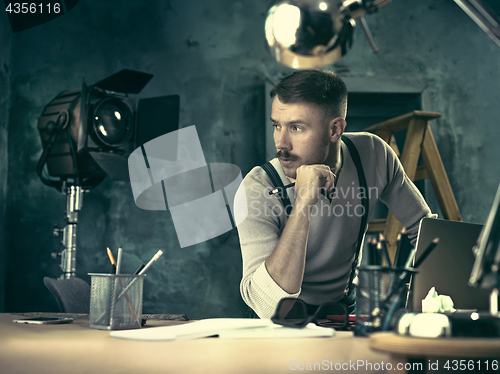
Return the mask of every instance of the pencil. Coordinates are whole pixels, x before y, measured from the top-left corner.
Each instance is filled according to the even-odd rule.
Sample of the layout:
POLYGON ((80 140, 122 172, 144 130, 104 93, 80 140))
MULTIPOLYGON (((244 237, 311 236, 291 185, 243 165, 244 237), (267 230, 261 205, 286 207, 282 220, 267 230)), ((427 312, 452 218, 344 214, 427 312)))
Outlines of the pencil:
POLYGON ((375 265, 380 266, 382 265, 382 244, 378 241, 375 239, 374 239, 375 257, 375 265))
POLYGON ((107 253, 109 258, 112 265, 116 267, 116 262, 112 253, 110 249, 109 248, 108 246, 107 248, 107 253))
POLYGON ((381 250, 385 258, 387 267, 392 267, 391 261, 390 258, 387 247, 387 243, 385 242, 385 238, 383 234, 381 232, 379 235, 379 239, 380 239, 379 243, 381 247, 379 250, 380 252, 381 250))
POLYGON ((419 267, 428 256, 435 248, 439 242, 439 237, 434 238, 432 241, 427 247, 422 254, 416 261, 414 267, 417 268, 419 267))
POLYGON ((370 238, 368 242, 368 265, 376 265, 376 239, 374 238, 370 238))
POLYGON ((110 273, 112 274, 116 274, 116 270, 117 266, 115 265, 117 265, 111 250, 107 246, 107 253, 112 266, 111 267, 110 273))
POLYGON ((394 259, 393 266, 395 268, 400 266, 399 261, 400 263, 400 259, 401 253, 403 250, 403 236, 405 232, 405 228, 403 228, 401 232, 400 234, 399 232, 397 239, 398 243, 394 259))
MULTIPOLYGON (((138 321, 137 317, 130 299, 128 295, 125 295, 127 305, 134 321, 136 321, 140 326, 140 321, 138 321)), ((107 246, 107 253, 111 263, 114 269, 116 274, 119 274, 117 263, 115 260, 111 250, 107 246)), ((122 248, 120 246, 118 253, 118 259, 121 263, 122 252, 122 248)), ((123 290, 124 284, 123 279, 120 277, 118 279, 121 287, 123 290)))

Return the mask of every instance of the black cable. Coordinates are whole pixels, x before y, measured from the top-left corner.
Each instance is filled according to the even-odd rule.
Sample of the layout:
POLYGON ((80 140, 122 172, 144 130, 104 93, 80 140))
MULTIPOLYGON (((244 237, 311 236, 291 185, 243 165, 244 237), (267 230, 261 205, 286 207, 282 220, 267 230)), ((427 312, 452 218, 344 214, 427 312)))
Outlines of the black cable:
POLYGON ((41 156, 37 164, 37 173, 42 182, 49 187, 53 187, 60 190, 62 186, 62 181, 56 181, 43 177, 43 169, 46 163, 47 163, 48 157, 52 149, 53 148, 61 130, 63 128, 60 123, 60 116, 55 123, 49 120, 48 124, 53 123, 55 127, 54 132, 51 134, 46 146, 43 151, 41 156))
POLYGON ((48 158, 62 130, 67 130, 67 140, 69 144, 70 152, 75 172, 74 177, 75 181, 72 184, 76 186, 81 186, 88 189, 91 189, 98 186, 105 178, 106 174, 96 177, 81 178, 78 162, 78 157, 74 142, 71 136, 70 128, 67 125, 67 120, 62 125, 61 120, 65 117, 59 116, 56 122, 50 121, 46 124, 54 124, 54 130, 50 136, 39 160, 37 164, 37 174, 42 182, 47 186, 56 188, 60 192, 64 182, 63 180, 54 180, 47 178, 43 175, 43 170, 48 160, 48 158))

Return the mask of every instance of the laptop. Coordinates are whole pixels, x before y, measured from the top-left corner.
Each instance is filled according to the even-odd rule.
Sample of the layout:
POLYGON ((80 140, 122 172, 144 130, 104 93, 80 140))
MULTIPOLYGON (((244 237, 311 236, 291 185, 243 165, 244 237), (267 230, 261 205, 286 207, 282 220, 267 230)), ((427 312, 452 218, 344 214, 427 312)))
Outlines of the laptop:
POLYGON ((483 225, 479 224, 461 222, 438 219, 425 218, 421 221, 416 246, 417 250, 416 255, 417 260, 434 238, 440 237, 438 245, 419 267, 418 272, 414 278, 413 291, 413 307, 415 311, 421 311, 422 301, 427 295, 430 289, 434 286, 438 295, 448 295, 453 299, 455 309, 476 309, 480 311, 489 311, 489 297, 491 290, 470 287, 468 283, 475 259, 472 249, 475 246, 483 225))

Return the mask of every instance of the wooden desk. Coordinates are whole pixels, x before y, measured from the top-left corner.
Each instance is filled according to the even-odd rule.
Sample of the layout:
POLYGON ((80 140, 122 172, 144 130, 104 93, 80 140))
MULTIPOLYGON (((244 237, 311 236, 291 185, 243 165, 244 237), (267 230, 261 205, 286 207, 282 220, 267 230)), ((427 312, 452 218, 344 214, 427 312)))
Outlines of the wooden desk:
MULTIPOLYGON (((413 359, 422 359, 406 366, 416 372, 439 373, 460 372, 460 366, 465 367, 461 372, 474 371, 469 369, 489 370, 483 372, 500 372, 500 339, 496 338, 420 338, 398 335, 392 332, 373 333, 370 337, 370 346, 378 351, 391 354, 391 363, 393 368, 399 367, 403 368, 413 359), (422 371, 416 370, 422 366, 422 371), (449 369, 444 366, 448 363, 449 369)), ((399 373, 413 372, 411 370, 400 370, 399 373)))
MULTIPOLYGON (((82 374, 92 373, 115 374, 131 373, 135 374, 172 373, 178 374, 193 373, 226 373, 273 374, 311 371, 306 369, 306 364, 317 365, 316 371, 326 372, 320 365, 327 365, 335 370, 335 365, 359 365, 356 371, 363 373, 384 373, 382 366, 389 361, 389 354, 371 351, 368 338, 355 337, 349 332, 339 332, 332 338, 272 339, 227 339, 210 338, 182 341, 167 341, 153 342, 124 340, 109 337, 109 331, 90 329, 88 321, 84 315, 70 324, 52 325, 32 325, 12 323, 12 319, 19 318, 19 314, 0 314, 0 373, 5 374, 29 373, 44 374, 82 374), (361 367, 367 363, 373 364, 372 370, 361 367)), ((148 321, 147 325, 168 325, 182 322, 164 321, 148 321)))

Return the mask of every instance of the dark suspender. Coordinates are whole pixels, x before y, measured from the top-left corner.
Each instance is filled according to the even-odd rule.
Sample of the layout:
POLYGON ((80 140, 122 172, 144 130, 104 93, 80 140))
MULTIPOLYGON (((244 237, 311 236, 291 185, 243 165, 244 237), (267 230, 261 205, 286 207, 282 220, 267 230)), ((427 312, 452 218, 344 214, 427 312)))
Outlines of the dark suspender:
POLYGON ((367 184, 361 161, 359 154, 354 144, 348 137, 342 136, 342 139, 347 146, 357 170, 359 185, 362 190, 362 204, 364 208, 363 216, 361 222, 360 229, 358 234, 356 255, 352 266, 350 278, 347 290, 347 292, 351 290, 353 281, 355 274, 355 270, 357 266, 363 238, 367 223, 369 207, 368 191, 367 184))
MULTIPOLYGON (((356 167, 360 186, 362 194, 362 204, 364 209, 364 213, 362 218, 357 240, 357 245, 355 258, 352 267, 347 292, 352 288, 352 284, 357 266, 363 238, 367 223, 369 207, 368 191, 367 184, 360 157, 358 152, 355 146, 351 140, 345 136, 342 136, 342 139, 348 148, 352 159, 356 167)), ((291 213, 292 207, 286 190, 278 173, 272 164, 268 160, 262 167, 272 181, 274 187, 279 191, 274 194, 280 198, 285 208, 287 216, 291 213)))

